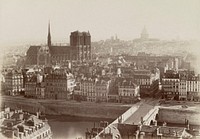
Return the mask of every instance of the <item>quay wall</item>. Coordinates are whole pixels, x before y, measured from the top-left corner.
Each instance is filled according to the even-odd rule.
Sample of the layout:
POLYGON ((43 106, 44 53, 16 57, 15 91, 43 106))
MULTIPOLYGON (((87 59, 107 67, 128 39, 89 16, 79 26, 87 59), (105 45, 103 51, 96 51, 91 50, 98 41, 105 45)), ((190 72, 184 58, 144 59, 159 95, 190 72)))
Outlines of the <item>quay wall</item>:
POLYGON ((80 102, 68 101, 64 100, 62 101, 54 101, 27 99, 22 99, 14 98, 10 99, 4 98, 3 100, 2 98, 3 105, 5 105, 11 108, 11 109, 15 109, 18 108, 31 113, 35 113, 39 111, 43 112, 47 115, 53 115, 57 116, 62 115, 67 115, 71 116, 84 117, 112 119, 114 120, 115 119, 120 115, 130 108, 130 106, 129 105, 117 104, 99 103, 87 102, 80 102))
POLYGON ((179 109, 162 108, 160 108, 158 112, 158 121, 162 122, 171 123, 183 124, 185 123, 185 119, 189 120, 189 123, 192 124, 196 125, 200 125, 200 112, 196 110, 179 109))

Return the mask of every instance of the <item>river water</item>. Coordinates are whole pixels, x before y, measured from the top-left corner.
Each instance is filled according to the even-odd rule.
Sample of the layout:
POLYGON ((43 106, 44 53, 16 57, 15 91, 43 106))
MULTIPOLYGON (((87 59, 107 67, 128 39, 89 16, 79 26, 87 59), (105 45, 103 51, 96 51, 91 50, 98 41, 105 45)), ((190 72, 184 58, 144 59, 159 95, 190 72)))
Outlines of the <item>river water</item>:
POLYGON ((86 128, 91 128, 93 126, 93 122, 71 122, 67 121, 63 122, 59 121, 49 121, 49 125, 51 126, 51 129, 53 133, 53 139, 76 139, 80 137, 84 137, 85 139, 85 134, 86 128))
MULTIPOLYGON (((94 122, 95 123, 97 127, 97 124, 102 120, 106 121, 104 120, 106 119, 98 119, 84 118, 80 118, 68 116, 64 116, 66 117, 61 117, 51 118, 53 117, 48 118, 48 122, 51 127, 51 129, 53 133, 53 139, 79 139, 77 138, 83 137, 83 139, 85 139, 85 133, 88 127, 88 129, 90 129, 94 126, 94 122)), ((105 120, 111 122, 111 120, 107 120, 109 119, 105 120)))

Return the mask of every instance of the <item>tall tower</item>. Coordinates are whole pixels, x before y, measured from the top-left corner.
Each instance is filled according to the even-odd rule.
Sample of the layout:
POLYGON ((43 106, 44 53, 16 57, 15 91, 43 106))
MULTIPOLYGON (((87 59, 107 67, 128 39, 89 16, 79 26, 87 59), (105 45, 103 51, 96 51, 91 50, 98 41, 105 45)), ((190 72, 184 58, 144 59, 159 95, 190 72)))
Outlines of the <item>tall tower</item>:
POLYGON ((50 22, 49 20, 48 28, 48 32, 47 41, 47 45, 50 46, 51 46, 51 39, 50 26, 50 22))
POLYGON ((91 36, 88 30, 88 32, 84 32, 74 31, 76 32, 71 32, 70 39, 70 46, 74 47, 76 50, 76 55, 75 53, 76 60, 80 61, 91 60, 91 36))

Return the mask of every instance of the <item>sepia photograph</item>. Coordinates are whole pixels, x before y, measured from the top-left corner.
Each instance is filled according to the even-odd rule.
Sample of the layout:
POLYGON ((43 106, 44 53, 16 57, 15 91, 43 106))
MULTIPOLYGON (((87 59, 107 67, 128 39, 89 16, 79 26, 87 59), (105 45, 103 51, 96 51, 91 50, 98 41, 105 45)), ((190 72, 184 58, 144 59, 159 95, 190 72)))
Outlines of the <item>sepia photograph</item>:
POLYGON ((0 139, 200 139, 200 0, 0 0, 0 139))

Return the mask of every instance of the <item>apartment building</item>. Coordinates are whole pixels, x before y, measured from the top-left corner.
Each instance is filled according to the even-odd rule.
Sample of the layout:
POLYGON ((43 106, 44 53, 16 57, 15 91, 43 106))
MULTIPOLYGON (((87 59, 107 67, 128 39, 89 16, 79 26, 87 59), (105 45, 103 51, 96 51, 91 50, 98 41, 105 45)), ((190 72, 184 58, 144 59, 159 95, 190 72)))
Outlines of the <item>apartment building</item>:
POLYGON ((4 76, 4 82, 2 82, 5 93, 5 94, 10 95, 19 95, 20 93, 20 92, 24 91, 23 82, 23 78, 24 80, 22 73, 18 71, 14 70, 10 71, 6 73, 2 76, 4 76))
POLYGON ((162 81, 162 86, 164 91, 163 94, 164 92, 163 96, 164 98, 171 99, 179 97, 179 92, 180 86, 179 88, 180 82, 180 74, 174 73, 167 73, 163 76, 162 81))
POLYGON ((120 102, 129 103, 133 103, 139 96, 139 86, 135 84, 130 80, 125 79, 123 80, 122 81, 118 83, 118 93, 120 102))

